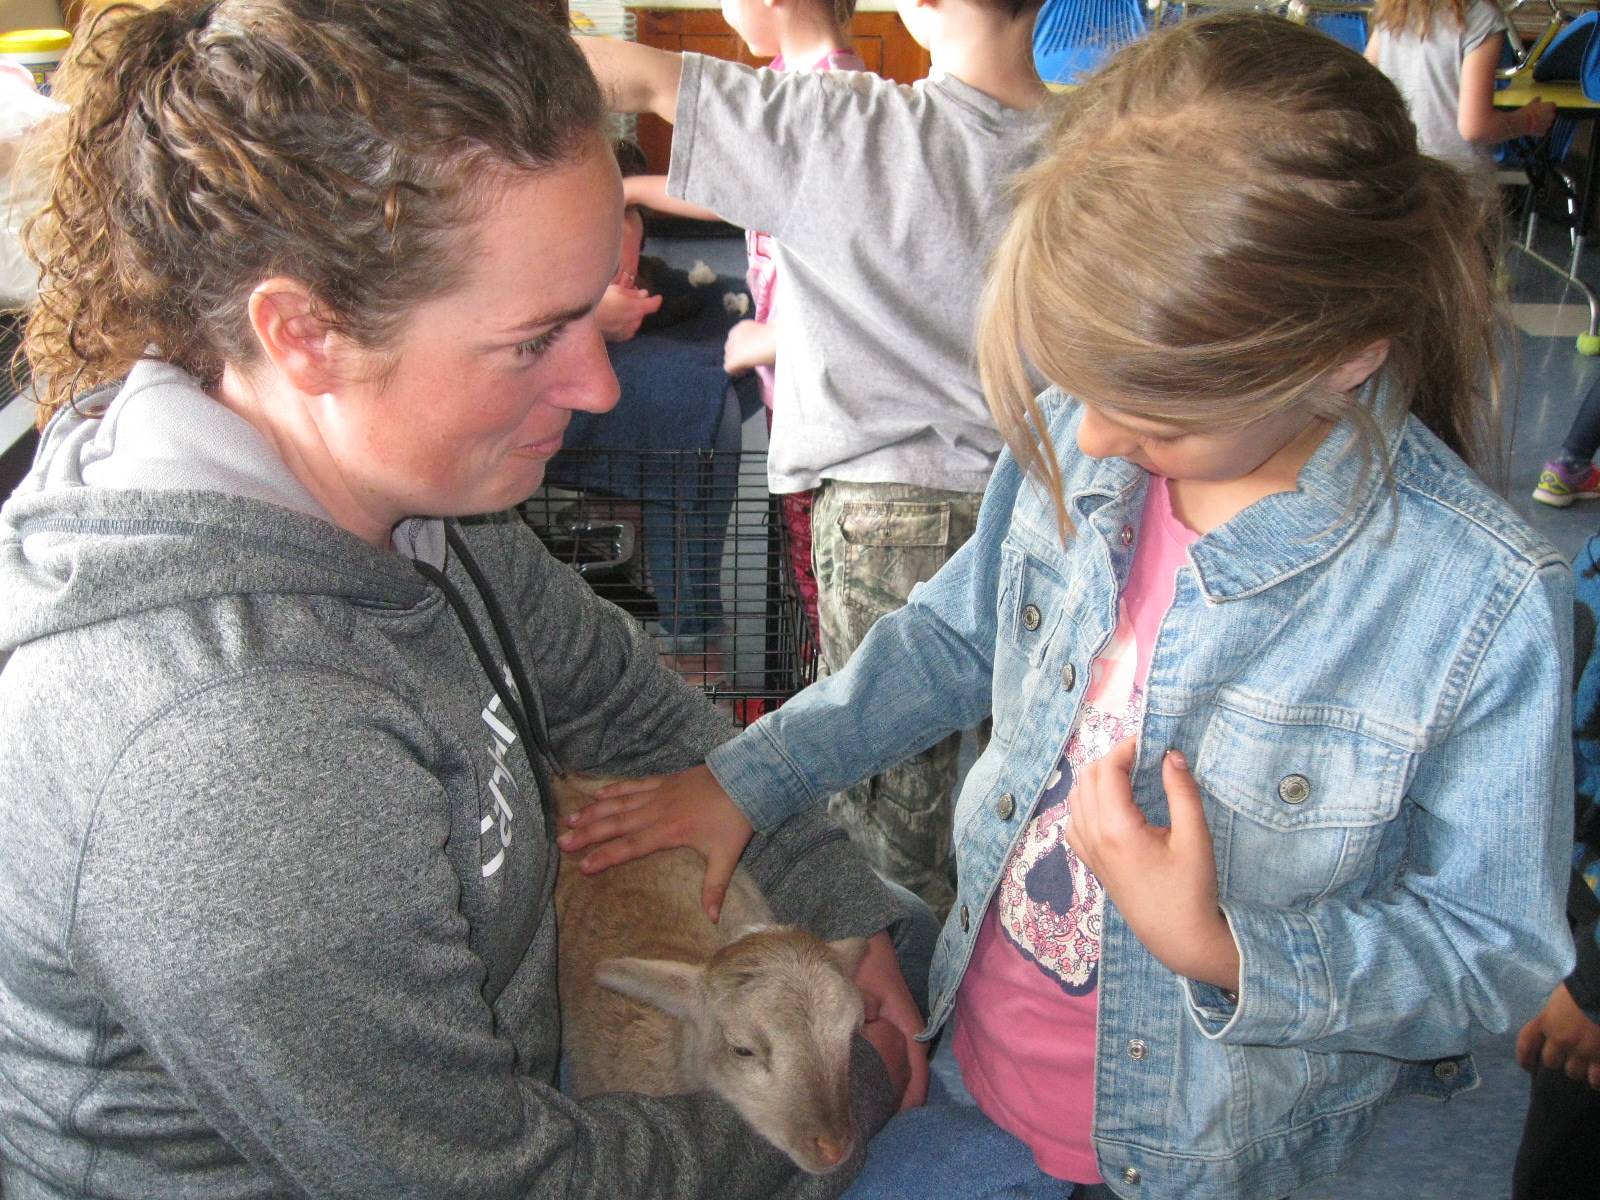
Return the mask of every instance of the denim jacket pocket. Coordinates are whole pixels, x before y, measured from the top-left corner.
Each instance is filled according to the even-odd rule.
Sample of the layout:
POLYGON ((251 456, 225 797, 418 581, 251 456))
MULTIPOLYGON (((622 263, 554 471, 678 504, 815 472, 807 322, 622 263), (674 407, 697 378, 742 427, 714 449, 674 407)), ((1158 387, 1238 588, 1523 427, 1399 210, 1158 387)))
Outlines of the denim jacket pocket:
POLYGON ((1214 708, 1201 742, 1194 774, 1207 799, 1206 814, 1215 845, 1222 896, 1279 905, 1309 902, 1370 876, 1384 828, 1398 813, 1409 776, 1412 755, 1397 747, 1347 728, 1327 724, 1263 718, 1220 704, 1214 708))
POLYGON ((993 736, 1003 745, 1009 745, 1037 679, 1063 611, 1066 586, 1058 573, 1016 543, 1008 539, 1001 547, 996 619, 994 680, 1006 682, 1003 688, 996 688, 993 700, 993 736))

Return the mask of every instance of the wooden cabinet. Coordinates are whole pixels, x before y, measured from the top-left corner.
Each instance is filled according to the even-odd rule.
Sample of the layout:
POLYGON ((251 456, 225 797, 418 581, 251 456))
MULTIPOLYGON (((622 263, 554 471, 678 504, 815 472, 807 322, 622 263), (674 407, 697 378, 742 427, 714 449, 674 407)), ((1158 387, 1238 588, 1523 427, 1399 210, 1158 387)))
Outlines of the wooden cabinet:
MULTIPOLYGON (((637 17, 637 38, 643 44, 674 51, 690 51, 754 65, 765 65, 767 58, 754 58, 716 9, 630 9, 637 17)), ((863 12, 856 15, 850 26, 852 42, 868 69, 900 83, 910 83, 927 75, 930 64, 928 53, 914 42, 895 13, 889 12, 863 12)), ((671 126, 650 114, 638 118, 638 140, 653 171, 665 172, 670 156, 671 126)))

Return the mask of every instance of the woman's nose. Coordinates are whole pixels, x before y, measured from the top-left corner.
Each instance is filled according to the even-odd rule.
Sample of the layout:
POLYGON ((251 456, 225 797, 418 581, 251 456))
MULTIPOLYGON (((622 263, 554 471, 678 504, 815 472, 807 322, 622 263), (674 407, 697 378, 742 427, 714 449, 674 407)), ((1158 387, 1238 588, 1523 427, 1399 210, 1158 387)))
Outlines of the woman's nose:
POLYGON ((611 365, 605 341, 592 317, 585 330, 573 331, 579 334, 570 365, 571 375, 558 390, 556 404, 575 411, 602 413, 614 408, 620 397, 620 386, 611 365))

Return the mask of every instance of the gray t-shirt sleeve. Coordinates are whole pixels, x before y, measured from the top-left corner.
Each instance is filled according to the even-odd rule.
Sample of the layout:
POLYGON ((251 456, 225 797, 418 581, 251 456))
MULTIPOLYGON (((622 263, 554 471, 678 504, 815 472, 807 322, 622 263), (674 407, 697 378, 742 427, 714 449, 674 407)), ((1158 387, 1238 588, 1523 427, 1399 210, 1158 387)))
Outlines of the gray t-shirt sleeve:
POLYGON ((823 95, 820 75, 806 72, 773 72, 691 53, 684 55, 667 188, 670 195, 707 207, 737 225, 765 231, 784 241, 789 216, 802 193, 815 142, 823 95))
POLYGON ((1504 28, 1504 21, 1501 13, 1495 6, 1482 0, 1478 0, 1468 8, 1461 36, 1460 51, 1463 58, 1504 28))

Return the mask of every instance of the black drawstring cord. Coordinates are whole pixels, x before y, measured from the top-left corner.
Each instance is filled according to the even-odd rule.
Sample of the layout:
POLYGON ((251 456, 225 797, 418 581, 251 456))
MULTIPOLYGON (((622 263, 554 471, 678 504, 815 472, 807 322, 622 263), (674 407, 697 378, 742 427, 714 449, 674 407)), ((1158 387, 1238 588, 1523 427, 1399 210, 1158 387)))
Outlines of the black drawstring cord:
MULTIPOLYGON (((463 627, 475 656, 523 741, 524 751, 536 778, 547 839, 552 842, 557 834, 549 776, 550 769, 565 776, 551 752, 541 723, 530 718, 524 705, 508 691, 495 665, 492 653, 461 594, 442 572, 426 563, 412 559, 412 566, 441 591, 463 627)), ((461 559, 478 589, 520 695, 531 699, 535 696, 519 657, 515 652, 492 594, 472 557, 447 525, 447 541, 461 559)))
POLYGON ((445 528, 448 545, 458 556, 482 599, 519 694, 524 700, 524 715, 540 752, 556 775, 565 778, 565 772, 551 750, 539 709, 539 695, 531 685, 521 657, 515 650, 515 641, 491 587, 454 526, 447 523, 445 528))

